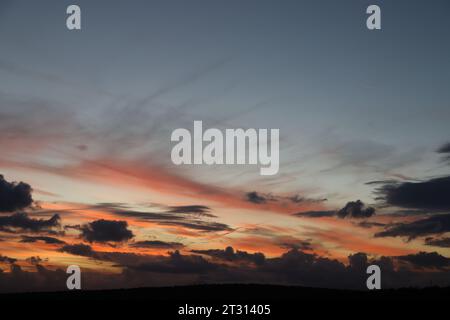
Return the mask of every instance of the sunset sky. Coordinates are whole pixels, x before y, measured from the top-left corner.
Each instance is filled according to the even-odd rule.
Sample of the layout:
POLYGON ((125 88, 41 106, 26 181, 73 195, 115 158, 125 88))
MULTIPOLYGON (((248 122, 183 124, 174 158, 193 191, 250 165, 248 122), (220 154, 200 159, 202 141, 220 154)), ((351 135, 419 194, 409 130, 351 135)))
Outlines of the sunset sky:
POLYGON ((63 287, 66 267, 77 263, 88 276, 83 280, 88 288, 228 282, 255 282, 336 287, 358 287, 359 282, 348 274, 369 263, 384 265, 386 286, 450 284, 450 27, 447 16, 450 11, 449 1, 382 1, 382 31, 368 31, 365 24, 368 1, 141 1, 75 1, 82 9, 82 31, 67 31, 65 8, 74 1, 0 1, 0 291, 24 291, 23 275, 27 275, 36 291, 63 287), (261 176, 257 165, 174 165, 171 161, 171 132, 179 127, 192 130, 194 120, 202 120, 205 128, 280 128, 280 170, 276 176, 261 176))

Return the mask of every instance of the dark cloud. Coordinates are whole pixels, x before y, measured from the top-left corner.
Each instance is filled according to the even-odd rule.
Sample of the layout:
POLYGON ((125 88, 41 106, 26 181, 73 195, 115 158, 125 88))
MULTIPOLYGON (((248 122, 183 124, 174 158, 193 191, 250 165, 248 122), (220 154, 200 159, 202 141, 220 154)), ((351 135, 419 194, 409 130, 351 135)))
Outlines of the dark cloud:
POLYGON ((340 218, 369 218, 375 214, 375 209, 372 207, 366 207, 362 201, 358 200, 356 201, 348 202, 343 208, 337 211, 331 210, 314 211, 298 212, 293 215, 300 217, 312 218, 316 218, 331 217, 336 216, 340 218))
POLYGON ((0 292, 21 292, 44 291, 58 291, 67 290, 66 283, 67 275, 64 270, 58 269, 54 271, 47 269, 40 264, 36 264, 33 266, 35 270, 29 271, 25 271, 19 266, 13 263, 10 267, 10 272, 0 272, 0 292))
POLYGON ((407 208, 411 208, 433 210, 450 210, 450 176, 433 179, 421 182, 408 182, 385 185, 376 190, 380 195, 380 199, 385 201, 389 205, 407 208))
POLYGON ((393 184, 399 182, 396 180, 391 179, 387 180, 378 180, 366 182, 365 185, 378 185, 393 184))
POLYGON ((106 261, 115 263, 117 267, 118 266, 125 268, 132 267, 145 262, 156 261, 163 256, 158 256, 139 254, 119 252, 107 252, 97 251, 92 248, 92 246, 84 243, 76 243, 74 244, 68 244, 61 247, 58 251, 67 253, 78 256, 82 256, 94 259, 100 261, 106 261))
POLYGON ((314 199, 306 198, 298 194, 295 195, 286 197, 288 200, 294 203, 301 203, 305 202, 312 203, 324 202, 328 200, 325 198, 314 199))
MULTIPOLYGON (((118 263, 124 267, 123 273, 114 274, 91 271, 87 269, 83 271, 82 285, 84 289, 104 289, 152 286, 183 285, 206 282, 209 275, 214 273, 218 276, 226 271, 218 265, 209 262, 200 256, 189 255, 185 256, 176 251, 168 256, 146 256, 121 253, 108 253, 100 257, 101 259, 118 263), (141 259, 145 260, 141 263, 136 263, 141 259), (128 261, 134 261, 131 265, 128 261)), ((64 269, 50 270, 39 264, 34 265, 35 270, 24 271, 17 265, 11 264, 9 272, 0 272, 0 292, 61 291, 67 290, 66 283, 67 275, 64 269)), ((95 256, 103 254, 95 252, 95 256)))
POLYGON ((279 257, 267 259, 265 264, 260 267, 261 271, 270 274, 271 279, 276 279, 278 283, 290 284, 294 283, 298 285, 324 287, 332 288, 337 287, 345 287, 352 286, 350 278, 352 274, 348 273, 345 265, 339 261, 326 258, 319 257, 314 254, 309 254, 296 249, 292 249, 279 257))
POLYGON ((291 202, 296 203, 301 203, 305 201, 306 199, 303 197, 299 195, 294 195, 289 197, 288 197, 291 202))
POLYGON ((295 204, 304 203, 315 203, 327 201, 328 200, 323 198, 317 199, 313 199, 304 197, 298 194, 291 195, 287 196, 279 195, 274 195, 270 193, 265 193, 265 194, 254 191, 245 194, 245 200, 252 203, 257 204, 262 204, 266 203, 270 201, 275 202, 291 202, 295 204))
POLYGON ((31 232, 51 231, 51 229, 60 225, 60 217, 57 213, 47 220, 41 219, 35 219, 31 218, 25 213, 16 213, 9 216, 0 216, 0 229, 4 231, 14 231, 11 229, 19 229, 31 232))
POLYGON ((44 260, 42 259, 38 256, 31 256, 33 257, 26 258, 25 261, 27 261, 29 263, 33 265, 37 265, 41 264, 44 260))
POLYGON ((448 143, 447 143, 443 145, 436 150, 437 153, 450 153, 450 142, 448 143))
MULTIPOLYGON (((200 255, 195 254, 185 255, 178 251, 172 252, 167 256, 111 252, 96 252, 87 244, 66 245, 60 250, 68 253, 85 256, 95 260, 112 262, 117 267, 122 267, 122 273, 104 274, 87 270, 83 272, 83 289, 96 289, 199 284, 216 283, 254 283, 296 285, 310 287, 318 287, 348 289, 366 289, 367 265, 377 264, 382 269, 382 288, 414 286, 419 287, 427 286, 431 283, 445 286, 450 284, 449 259, 434 253, 421 253, 409 256, 370 258, 367 254, 360 252, 348 256, 348 264, 339 261, 293 249, 275 258, 265 258, 264 263, 239 263, 239 259, 252 260, 255 254, 232 249, 218 250, 206 250, 200 255)), ((64 290, 67 276, 63 270, 49 270, 38 263, 35 266, 36 272, 23 271, 18 265, 10 264, 11 272, 0 272, 0 292, 27 291, 49 291, 64 290)))
POLYGON ((410 240, 422 236, 426 236, 436 234, 441 234, 450 231, 450 214, 445 214, 443 215, 437 215, 427 218, 419 220, 409 223, 398 223, 389 225, 385 231, 382 231, 375 234, 375 237, 393 237, 402 236, 406 237, 410 240))
POLYGON ((126 221, 122 221, 108 220, 101 219, 92 222, 81 226, 80 229, 82 238, 89 242, 120 242, 127 241, 134 237, 132 231, 128 230, 128 225, 126 221))
POLYGON ((190 229, 199 230, 205 232, 216 232, 227 231, 231 231, 235 230, 233 229, 229 226, 227 224, 215 222, 201 221, 166 221, 164 222, 163 222, 158 223, 162 225, 175 226, 179 226, 184 227, 190 229))
POLYGON ((300 217, 316 218, 327 217, 331 217, 335 215, 336 213, 336 211, 305 211, 307 212, 302 212, 296 213, 293 215, 300 217))
POLYGON ((261 204, 266 203, 268 199, 267 198, 266 196, 259 194, 256 192, 250 192, 246 193, 246 200, 253 203, 257 204, 261 204))
POLYGON ((139 241, 135 242, 129 246, 138 248, 142 248, 161 249, 180 249, 184 247, 184 244, 177 242, 167 242, 156 240, 149 240, 145 241, 139 241))
POLYGON ((31 186, 23 182, 16 183, 14 182, 9 182, 5 180, 3 175, 0 175, 0 212, 11 212, 23 209, 31 205, 33 201, 32 196, 32 190, 31 186))
POLYGON ((81 243, 77 244, 68 244, 59 249, 61 252, 65 252, 71 254, 81 256, 91 257, 95 257, 97 255, 96 254, 90 245, 82 244, 84 243, 81 243))
POLYGON ((264 264, 265 260, 264 254, 260 253, 255 253, 251 254, 244 251, 239 250, 235 251, 232 247, 228 246, 225 250, 218 249, 198 250, 192 250, 192 252, 207 255, 221 260, 237 262, 250 262, 256 265, 260 265, 264 264))
POLYGON ((13 264, 18 261, 17 260, 17 259, 12 258, 7 256, 4 256, 0 255, 0 262, 6 263, 13 264))
POLYGON ((349 266, 354 269, 359 270, 365 270, 368 264, 368 258, 367 254, 359 252, 351 255, 350 254, 348 258, 349 262, 349 266))
POLYGON ((129 209, 131 208, 129 204, 121 202, 100 202, 102 203, 98 203, 92 206, 95 209, 101 209, 109 211, 110 210, 129 209))
POLYGON ((354 218, 367 218, 373 216, 375 213, 375 209, 372 207, 365 207, 364 203, 362 201, 358 200, 354 202, 348 202, 345 206, 345 207, 341 209, 337 212, 337 216, 340 218, 347 218, 345 217, 354 218))
POLYGON ((208 213, 212 210, 208 207, 203 205, 189 205, 187 206, 171 206, 168 211, 169 213, 182 214, 195 214, 201 216, 210 217, 215 218, 216 216, 212 214, 208 213))
POLYGON ((42 241, 48 244, 65 244, 65 242, 59 239, 53 237, 43 236, 29 236, 23 235, 22 238, 23 239, 19 242, 26 243, 34 243, 38 241, 42 241))
POLYGON ((427 238, 425 242, 426 245, 431 246, 447 248, 450 248, 450 238, 448 237, 444 238, 437 238, 439 239, 433 238, 427 238))
MULTIPOLYGON (((125 270, 139 270, 144 271, 151 268, 150 265, 155 265, 155 270, 163 267, 163 265, 167 264, 174 252, 169 252, 170 256, 155 255, 151 255, 139 253, 140 254, 125 252, 110 252, 96 251, 90 245, 83 243, 78 243, 74 244, 69 244, 61 247, 58 251, 78 256, 88 257, 89 258, 98 261, 112 262, 115 267, 125 270)), ((178 273, 182 273, 181 268, 178 273)), ((169 273, 174 271, 172 269, 169 273)), ((149 269, 148 272, 152 272, 149 269)))
POLYGON ((401 209, 399 210, 395 210, 389 213, 389 216, 392 217, 404 217, 430 215, 435 214, 437 213, 432 211, 421 209, 401 209))
POLYGON ((167 207, 167 210, 161 212, 141 211, 137 210, 133 210, 127 205, 123 203, 100 203, 96 205, 95 204, 94 208, 103 210, 107 211, 116 215, 136 218, 144 221, 146 220, 150 221, 167 220, 183 220, 187 219, 188 214, 196 214, 200 216, 204 214, 204 215, 208 216, 208 212, 211 211, 209 207, 200 205, 184 206, 177 206, 167 207))
POLYGON ((191 220, 175 221, 161 221, 157 223, 161 225, 174 226, 178 226, 189 229, 198 230, 206 232, 212 232, 231 231, 235 230, 228 225, 223 223, 209 221, 195 220, 189 219, 191 220))
POLYGON ((311 250, 313 249, 312 244, 310 241, 294 239, 285 239, 281 238, 277 243, 281 248, 289 249, 304 250, 311 250))
POLYGON ((399 260, 408 262, 419 268, 427 268, 442 269, 450 266, 450 259, 443 256, 435 252, 427 253, 429 252, 418 252, 420 253, 397 257, 399 260))
POLYGON ((357 225, 363 228, 382 227, 385 227, 386 225, 387 224, 377 222, 361 221, 363 222, 359 222, 357 225))
POLYGON ((153 212, 141 211, 120 209, 114 209, 112 208, 108 211, 118 216, 131 217, 144 221, 150 221, 173 220, 184 220, 187 218, 181 215, 180 216, 169 213, 163 212, 159 213, 153 212))
POLYGON ((269 277, 278 279, 283 283, 317 287, 338 288, 366 289, 367 269, 368 265, 378 265, 382 271, 382 288, 409 286, 428 286, 430 282, 448 285, 450 280, 446 278, 450 274, 446 268, 449 259, 433 253, 425 253, 414 255, 395 257, 370 258, 366 253, 360 252, 348 256, 348 266, 339 261, 310 254, 297 250, 291 250, 277 258, 266 259, 266 263, 260 267, 261 271, 270 272, 269 277), (412 268, 405 266, 396 269, 395 264, 396 259, 403 261, 410 261, 412 268), (422 266, 428 269, 438 269, 440 272, 422 270, 417 272, 416 266, 422 266))
POLYGON ((195 255, 181 255, 178 249, 177 251, 170 253, 169 257, 155 261, 151 263, 145 263, 135 266, 131 267, 131 269, 141 271, 161 273, 180 274, 188 274, 192 273, 199 274, 208 272, 218 268, 218 266, 205 260, 203 257, 195 255))

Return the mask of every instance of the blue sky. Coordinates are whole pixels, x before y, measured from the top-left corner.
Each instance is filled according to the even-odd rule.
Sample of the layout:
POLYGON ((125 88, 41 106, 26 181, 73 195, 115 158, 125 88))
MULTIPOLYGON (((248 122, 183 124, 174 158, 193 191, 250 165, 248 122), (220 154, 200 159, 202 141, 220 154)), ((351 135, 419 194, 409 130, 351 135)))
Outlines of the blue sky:
MULTIPOLYGON (((225 3, 218 1, 135 1, 131 3, 103 1, 79 1, 82 11, 82 32, 71 32, 65 29, 65 2, 42 1, 38 3, 16 1, 3 4, 0 24, 2 91, 13 99, 25 100, 42 99, 78 119, 93 132, 111 124, 110 117, 130 117, 145 113, 148 119, 130 120, 129 125, 143 127, 164 118, 164 125, 139 148, 154 148, 157 143, 165 155, 159 160, 166 161, 169 134, 173 128, 191 126, 193 120, 203 120, 206 126, 280 128, 282 139, 282 174, 295 175, 300 170, 308 184, 323 190, 325 196, 340 185, 345 190, 349 184, 396 174, 427 177, 439 173, 439 168, 426 172, 434 158, 433 151, 448 139, 448 119, 450 115, 448 83, 450 75, 448 28, 445 17, 446 1, 436 1, 431 7, 417 1, 399 1, 381 4, 383 30, 372 32, 365 28, 365 1, 338 3, 334 1, 285 1, 282 5, 269 1, 230 1, 225 3), (169 116, 175 108, 184 116, 169 116), (323 186, 314 181, 319 178, 328 180, 323 186)), ((368 191, 360 190, 358 194, 368 200, 368 191)), ((259 180, 254 169, 250 171, 251 178, 259 180)), ((291 187, 303 188, 297 181, 291 187)), ((225 175, 236 170, 225 168, 225 175)), ((206 180, 209 172, 200 172, 206 180)))

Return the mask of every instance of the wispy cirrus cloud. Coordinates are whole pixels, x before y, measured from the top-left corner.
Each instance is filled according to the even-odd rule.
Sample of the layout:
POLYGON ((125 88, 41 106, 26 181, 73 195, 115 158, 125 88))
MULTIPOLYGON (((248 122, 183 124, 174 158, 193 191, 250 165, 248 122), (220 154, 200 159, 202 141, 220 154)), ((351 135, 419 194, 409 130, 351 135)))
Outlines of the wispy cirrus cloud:
POLYGON ((207 232, 212 232, 229 231, 233 230, 229 225, 222 223, 203 219, 208 218, 216 218, 216 216, 210 213, 211 208, 203 205, 173 206, 164 207, 164 211, 159 212, 149 211, 140 211, 132 210, 120 205, 110 204, 100 204, 93 207, 108 211, 115 215, 137 219, 143 221, 153 222, 162 226, 173 226, 207 232))

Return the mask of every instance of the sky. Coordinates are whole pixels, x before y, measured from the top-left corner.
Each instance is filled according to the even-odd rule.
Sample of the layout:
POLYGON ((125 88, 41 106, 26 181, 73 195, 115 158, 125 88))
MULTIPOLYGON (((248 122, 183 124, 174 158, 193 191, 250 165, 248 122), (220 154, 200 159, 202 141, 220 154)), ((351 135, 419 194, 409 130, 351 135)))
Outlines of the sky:
POLYGON ((248 282, 347 288, 358 288, 365 283, 365 266, 373 262, 383 266, 385 287, 448 285, 450 262, 450 125, 450 46, 447 1, 267 1, 177 1, 77 1, 82 13, 82 30, 68 31, 65 24, 68 1, 2 1, 0 3, 0 291, 53 290, 65 285, 65 268, 72 263, 82 266, 85 288, 106 288, 201 283, 248 282), (174 165, 171 161, 171 132, 179 127, 192 130, 195 119, 203 121, 204 128, 275 128, 280 130, 280 171, 274 176, 261 176, 256 165, 174 165), (382 9, 382 30, 369 31, 366 27, 366 7, 377 3, 382 9))

